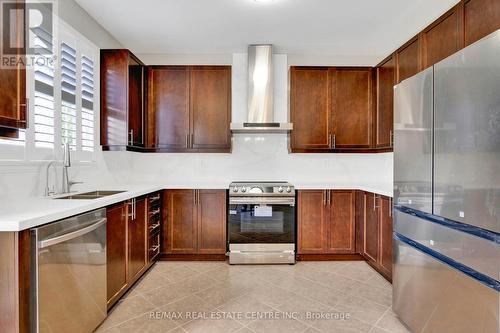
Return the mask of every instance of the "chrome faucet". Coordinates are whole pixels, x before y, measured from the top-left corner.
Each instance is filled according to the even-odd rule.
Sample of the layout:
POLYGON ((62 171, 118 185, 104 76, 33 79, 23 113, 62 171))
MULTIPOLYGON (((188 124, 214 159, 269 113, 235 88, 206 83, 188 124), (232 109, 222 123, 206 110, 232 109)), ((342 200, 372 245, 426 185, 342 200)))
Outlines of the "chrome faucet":
POLYGON ((62 175, 62 188, 61 192, 62 194, 71 192, 70 191, 70 185, 68 173, 68 169, 71 165, 70 151, 70 147, 68 143, 64 143, 63 146, 63 154, 62 175))
POLYGON ((49 185, 49 170, 51 166, 53 167, 54 175, 55 176, 57 175, 55 165, 56 161, 52 161, 48 163, 46 169, 46 178, 44 195, 46 196, 50 196, 56 194, 55 187, 55 185, 54 184, 51 188, 49 185))

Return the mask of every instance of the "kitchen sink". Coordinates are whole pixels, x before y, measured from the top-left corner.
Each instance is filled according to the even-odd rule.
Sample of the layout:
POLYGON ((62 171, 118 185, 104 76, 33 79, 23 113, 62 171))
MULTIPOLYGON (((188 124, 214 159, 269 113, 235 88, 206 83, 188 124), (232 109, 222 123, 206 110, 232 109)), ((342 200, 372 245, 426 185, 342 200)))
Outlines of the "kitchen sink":
POLYGON ((77 200, 79 199, 82 200, 88 200, 100 198, 109 196, 125 192, 127 191, 116 191, 98 190, 96 191, 86 192, 84 193, 74 194, 56 198, 55 199, 77 200))

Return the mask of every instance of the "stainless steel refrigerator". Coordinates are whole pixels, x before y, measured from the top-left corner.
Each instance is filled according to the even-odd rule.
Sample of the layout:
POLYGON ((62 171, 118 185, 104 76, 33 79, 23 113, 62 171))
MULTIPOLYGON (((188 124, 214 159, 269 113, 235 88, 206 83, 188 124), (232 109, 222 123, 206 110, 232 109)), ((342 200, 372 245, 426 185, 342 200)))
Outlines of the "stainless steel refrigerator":
POLYGON ((500 290, 500 30, 395 86, 394 205, 394 243, 393 309, 412 332, 480 332, 484 333, 499 332, 500 290))

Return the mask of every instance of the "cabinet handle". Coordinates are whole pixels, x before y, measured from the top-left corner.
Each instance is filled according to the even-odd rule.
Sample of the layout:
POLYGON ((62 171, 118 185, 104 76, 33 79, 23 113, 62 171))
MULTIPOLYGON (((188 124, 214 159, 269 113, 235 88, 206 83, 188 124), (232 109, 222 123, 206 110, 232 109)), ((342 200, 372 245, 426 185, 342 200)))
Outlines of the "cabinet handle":
POLYGON ((326 200, 327 195, 326 191, 323 191, 323 205, 326 206, 326 202, 327 198, 326 200))
POLYGON ((189 148, 189 136, 190 138, 189 134, 186 134, 186 148, 189 148))
POLYGON ((329 204, 332 205, 333 205, 333 198, 332 191, 330 191, 329 198, 329 204))
POLYGON ((133 201, 133 207, 134 221, 136 218, 136 198, 134 198, 133 201))
POLYGON ((393 130, 390 130, 390 144, 389 142, 390 147, 393 147, 394 145, 394 135, 393 130))
POLYGON ((327 190, 327 205, 330 205, 331 203, 331 191, 329 190, 327 190))
POLYGON ((378 197, 374 192, 373 197, 373 209, 374 211, 378 208, 380 207, 377 205, 377 201, 378 197))
POLYGON ((336 136, 337 135, 333 134, 333 149, 337 148, 336 147, 336 136))
POLYGON ((332 134, 329 134, 328 139, 328 145, 331 149, 332 147, 332 134))
POLYGON ((132 128, 129 132, 129 143, 132 147, 133 145, 133 134, 134 132, 132 128))
POLYGON ((392 217, 392 198, 389 198, 389 217, 392 217))
MULTIPOLYGON (((29 98, 25 98, 25 103, 19 104, 19 107, 24 107, 26 112, 25 115, 26 128, 29 128, 29 114, 30 116, 29 109, 29 98)), ((16 111, 17 113, 17 110, 16 111)))
POLYGON ((194 143, 194 133, 191 133, 190 147, 188 148, 192 148, 192 147, 194 143))

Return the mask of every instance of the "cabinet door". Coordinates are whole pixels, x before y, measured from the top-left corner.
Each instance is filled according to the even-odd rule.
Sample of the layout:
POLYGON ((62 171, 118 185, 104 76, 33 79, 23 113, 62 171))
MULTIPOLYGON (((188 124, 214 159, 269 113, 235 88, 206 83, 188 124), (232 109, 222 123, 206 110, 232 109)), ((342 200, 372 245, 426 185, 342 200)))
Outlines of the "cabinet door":
POLYGON ((197 205, 198 231, 198 253, 203 254, 226 254, 226 221, 227 217, 226 208, 226 190, 196 190, 197 197, 196 200, 197 205))
POLYGON ((392 236, 393 232, 392 221, 392 198, 382 196, 379 201, 380 201, 379 215, 380 221, 380 261, 379 259, 380 268, 385 275, 390 279, 392 275, 392 236))
POLYGON ((325 252, 324 243, 324 236, 326 232, 325 227, 325 223, 328 213, 326 208, 327 192, 329 191, 321 190, 299 190, 298 195, 298 254, 320 254, 325 252))
POLYGON ((163 248, 167 254, 197 254, 197 224, 195 204, 195 190, 167 190, 165 196, 166 200, 165 204, 166 208, 167 222, 167 226, 164 230, 163 248))
POLYGON ((422 55, 423 69, 427 68, 431 66, 459 50, 463 47, 463 7, 461 2, 433 23, 422 32, 422 55))
POLYGON ((327 234, 327 247, 326 251, 329 253, 342 254, 355 252, 355 214, 354 210, 355 206, 354 198, 354 191, 331 190, 329 194, 328 200, 330 207, 330 214, 326 224, 327 234))
POLYGON ((190 148, 197 149, 231 149, 231 143, 230 121, 231 117, 231 68, 228 66, 193 66, 191 70, 190 107, 191 111, 191 129, 190 148))
MULTIPOLYGON (((26 72, 19 63, 19 66, 12 68, 0 68, 0 127, 11 128, 9 129, 23 128, 27 128, 27 114, 28 104, 26 98, 26 72)), ((6 2, 3 6, 11 5, 16 7, 15 15, 10 15, 10 20, 15 20, 15 22, 11 21, 2 24, 0 28, 0 32, 3 37, 5 32, 2 29, 10 25, 13 31, 10 31, 10 37, 15 36, 16 40, 15 47, 19 46, 17 56, 22 56, 24 53, 23 45, 24 47, 25 33, 24 24, 25 20, 24 15, 24 1, 19 0, 14 3, 10 4, 6 2)), ((12 132, 12 130, 2 130, 2 134, 11 137, 17 137, 17 133, 12 132)), ((6 56, 16 55, 14 49, 12 54, 3 54, 6 56)), ((7 12, 7 7, 3 9, 7 12)), ((6 47, 4 44, 4 53, 6 47)), ((7 43, 7 39, 3 43, 7 43)))
POLYGON ((331 123, 330 90, 329 72, 328 68, 300 67, 291 67, 290 98, 290 104, 291 120, 295 126, 291 134, 291 151, 323 149, 330 149, 331 123))
POLYGON ((120 203, 107 208, 107 221, 106 230, 107 246, 106 250, 107 262, 107 296, 108 304, 112 302, 113 298, 126 286, 127 282, 126 262, 127 254, 127 241, 126 237, 127 233, 127 225, 126 208, 124 203, 120 203))
POLYGON ((101 120, 101 145, 106 146, 110 149, 114 147, 125 147, 128 143, 128 128, 127 124, 128 120, 127 108, 128 74, 128 50, 101 50, 100 68, 101 72, 100 76, 101 120))
POLYGON ((129 145, 137 147, 145 147, 144 114, 144 101, 143 97, 144 87, 144 66, 135 57, 131 56, 129 57, 128 74, 129 83, 128 90, 128 135, 129 145))
POLYGON ((364 209, 365 205, 364 198, 364 192, 357 190, 355 194, 355 213, 356 247, 356 253, 360 254, 364 254, 364 209))
POLYGON ((500 1, 496 0, 466 0, 464 3, 464 13, 465 47, 495 31, 500 29, 500 1))
POLYGON ((418 36, 412 39, 396 51, 396 74, 397 78, 396 82, 398 83, 418 73, 421 69, 420 44, 420 40, 418 36))
POLYGON ((189 68, 185 66, 153 66, 148 68, 148 114, 151 115, 148 119, 148 133, 152 138, 151 146, 155 147, 176 150, 184 150, 188 148, 189 138, 189 68))
POLYGON ((376 148, 384 148, 392 146, 393 125, 394 103, 395 68, 395 56, 393 55, 384 60, 376 69, 376 76, 377 98, 376 105, 375 128, 375 140, 374 144, 376 148))
POLYGON ((371 68, 334 68, 332 74, 332 84, 333 133, 332 144, 334 149, 351 148, 370 148, 372 132, 372 106, 371 102, 372 98, 372 72, 371 68))
POLYGON ((375 194, 371 193, 365 193, 365 201, 364 209, 365 213, 364 230, 364 254, 367 258, 375 263, 377 263, 379 259, 379 220, 377 204, 378 202, 378 198, 375 194))
POLYGON ((146 236, 147 238, 146 229, 147 228, 146 221, 146 201, 145 197, 140 199, 136 199, 135 204, 135 218, 130 217, 130 207, 129 205, 128 236, 129 255, 128 264, 128 275, 130 281, 145 267, 147 258, 147 247, 146 236))

